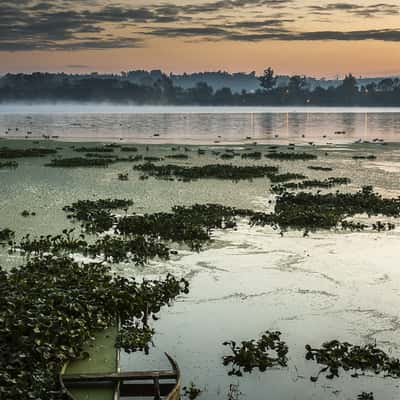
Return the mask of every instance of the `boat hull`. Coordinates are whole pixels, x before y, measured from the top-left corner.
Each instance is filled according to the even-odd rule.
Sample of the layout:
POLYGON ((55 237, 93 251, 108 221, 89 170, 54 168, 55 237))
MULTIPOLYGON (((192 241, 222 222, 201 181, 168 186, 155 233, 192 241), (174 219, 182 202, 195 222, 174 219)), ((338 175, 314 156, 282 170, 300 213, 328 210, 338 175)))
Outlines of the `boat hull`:
POLYGON ((95 390, 98 394, 102 389, 112 393, 111 400, 118 400, 125 397, 152 397, 155 399, 165 398, 168 400, 179 400, 181 389, 181 375, 179 367, 175 360, 169 354, 165 354, 171 365, 172 369, 164 371, 149 371, 121 372, 101 374, 97 373, 85 374, 65 374, 69 364, 65 365, 59 377, 61 386, 71 400, 82 400, 73 393, 73 388, 83 388, 87 391, 95 390), (151 381, 148 383, 142 383, 147 381, 151 381), (162 382, 166 380, 170 382, 162 382))

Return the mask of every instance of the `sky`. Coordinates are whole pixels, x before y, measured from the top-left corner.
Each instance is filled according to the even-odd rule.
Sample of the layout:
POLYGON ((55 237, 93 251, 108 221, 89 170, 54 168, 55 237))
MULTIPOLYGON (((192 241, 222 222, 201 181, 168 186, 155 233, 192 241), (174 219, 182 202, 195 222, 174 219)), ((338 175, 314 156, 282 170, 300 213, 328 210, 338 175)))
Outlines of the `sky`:
POLYGON ((331 78, 351 72, 358 76, 400 75, 400 0, 331 1, 327 0, 179 0, 172 2, 168 0, 47 0, 0 0, 0 72, 64 71, 70 73, 115 72, 139 69, 159 69, 174 73, 223 70, 231 72, 260 72, 270 65, 279 74, 300 74, 331 78))

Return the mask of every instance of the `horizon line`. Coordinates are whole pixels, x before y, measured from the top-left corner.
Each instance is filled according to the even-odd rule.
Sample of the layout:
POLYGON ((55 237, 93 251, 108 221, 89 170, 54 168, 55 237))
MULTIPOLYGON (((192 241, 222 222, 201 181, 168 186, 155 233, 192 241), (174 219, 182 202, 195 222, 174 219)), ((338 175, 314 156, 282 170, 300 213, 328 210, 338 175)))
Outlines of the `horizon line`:
MULTIPOLYGON (((146 69, 142 68, 117 71, 90 70, 88 65, 88 71, 83 71, 53 70, 32 70, 28 72, 24 71, 13 71, 0 72, 0 79, 6 75, 19 75, 17 74, 31 75, 36 73, 49 74, 83 75, 110 75, 121 76, 125 73, 142 71, 146 72, 159 71, 168 76, 175 75, 181 75, 188 74, 186 75, 213 73, 230 74, 228 75, 241 74, 250 75, 254 73, 257 76, 261 76, 263 72, 258 72, 254 70, 245 71, 241 70, 234 71, 224 70, 196 70, 179 72, 175 71, 166 71, 161 68, 152 68, 146 69)), ((400 76, 400 72, 387 73, 368 75, 357 74, 353 72, 349 71, 345 73, 340 73, 332 75, 309 75, 302 73, 283 73, 281 74, 274 70, 276 77, 284 77, 299 76, 319 80, 343 80, 345 76, 351 74, 357 79, 395 78, 400 76)))

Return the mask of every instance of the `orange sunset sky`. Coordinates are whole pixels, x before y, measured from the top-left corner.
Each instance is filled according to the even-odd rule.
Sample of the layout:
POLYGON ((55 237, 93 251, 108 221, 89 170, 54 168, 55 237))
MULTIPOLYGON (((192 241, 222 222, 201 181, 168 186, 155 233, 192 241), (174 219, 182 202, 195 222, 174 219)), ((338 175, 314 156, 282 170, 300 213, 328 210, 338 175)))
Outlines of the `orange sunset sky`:
POLYGON ((22 0, 17 2, 2 0, 0 6, 0 72, 62 71, 78 73, 95 71, 108 72, 136 69, 162 69, 168 72, 187 72, 208 70, 259 71, 270 65, 280 74, 302 74, 331 77, 349 72, 365 76, 400 75, 400 1, 376 1, 276 0, 184 0, 172 2, 154 0, 122 1, 78 0, 50 1, 22 0))

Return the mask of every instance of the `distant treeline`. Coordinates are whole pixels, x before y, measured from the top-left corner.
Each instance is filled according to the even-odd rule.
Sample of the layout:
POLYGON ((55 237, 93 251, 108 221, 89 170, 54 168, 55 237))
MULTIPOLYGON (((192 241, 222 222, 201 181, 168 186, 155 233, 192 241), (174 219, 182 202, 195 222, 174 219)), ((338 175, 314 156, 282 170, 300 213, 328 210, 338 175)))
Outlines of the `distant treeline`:
POLYGON ((35 74, 9 74, 0 79, 0 102, 59 101, 100 102, 107 102, 164 105, 221 105, 244 106, 287 106, 291 105, 304 106, 400 106, 400 79, 387 78, 377 83, 373 82, 365 86, 358 84, 354 76, 350 74, 346 76, 339 86, 326 88, 317 87, 312 90, 308 87, 306 78, 298 75, 290 77, 287 84, 283 86, 277 86, 277 78, 270 67, 258 78, 260 82, 260 89, 248 92, 235 93, 228 87, 215 90, 205 83, 200 82, 191 88, 182 88, 174 85, 171 79, 166 75, 162 74, 159 79, 148 84, 139 84, 115 77, 105 79, 95 75, 83 78, 77 79, 68 75, 33 73, 35 74))

